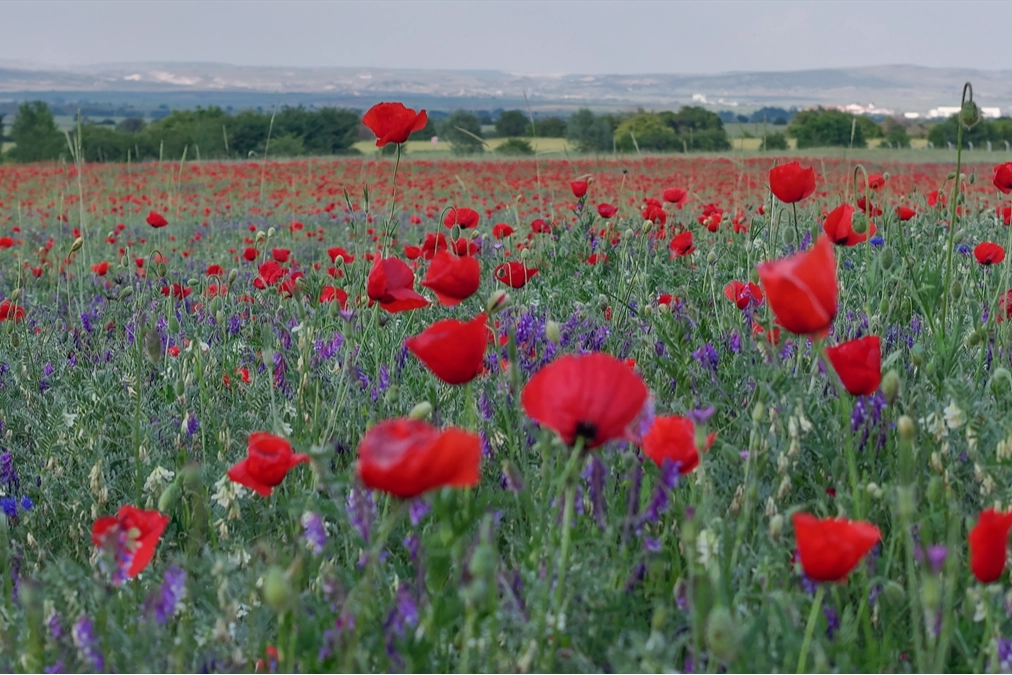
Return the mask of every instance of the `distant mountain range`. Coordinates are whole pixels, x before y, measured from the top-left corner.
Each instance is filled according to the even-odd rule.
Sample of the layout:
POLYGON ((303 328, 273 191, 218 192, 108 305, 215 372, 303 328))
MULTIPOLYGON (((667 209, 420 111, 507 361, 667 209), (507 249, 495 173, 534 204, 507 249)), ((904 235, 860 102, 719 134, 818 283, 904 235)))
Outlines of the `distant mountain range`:
POLYGON ((621 75, 538 75, 488 71, 448 71, 370 68, 304 68, 239 66, 214 63, 131 63, 62 67, 0 62, 0 100, 33 98, 98 101, 162 103, 173 107, 190 104, 248 105, 305 104, 365 107, 378 100, 398 99, 413 105, 445 110, 459 107, 489 109, 531 106, 533 110, 562 112, 589 106, 596 109, 671 108, 696 102, 715 109, 753 109, 764 106, 794 106, 867 104, 902 112, 958 105, 963 82, 972 81, 977 102, 980 106, 999 107, 1008 115, 1012 106, 1012 70, 992 71, 902 65, 781 72, 732 72, 713 75, 663 74, 621 75))

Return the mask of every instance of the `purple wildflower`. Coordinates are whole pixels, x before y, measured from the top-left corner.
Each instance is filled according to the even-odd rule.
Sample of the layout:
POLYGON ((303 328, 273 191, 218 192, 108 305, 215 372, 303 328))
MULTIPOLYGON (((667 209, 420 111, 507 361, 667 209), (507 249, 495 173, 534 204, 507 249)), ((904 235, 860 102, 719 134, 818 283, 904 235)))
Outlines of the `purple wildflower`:
POLYGON ((150 614, 159 625, 163 625, 176 614, 185 596, 187 576, 186 571, 176 566, 169 566, 165 571, 163 583, 156 592, 149 600, 148 607, 150 614))
POLYGON ((92 669, 96 672, 105 671, 105 660, 98 647, 99 641, 95 633, 93 622, 83 613, 72 628, 72 635, 73 641, 79 652, 81 659, 92 669))
POLYGON ((309 547, 314 555, 320 555, 326 544, 326 532, 325 525, 320 515, 313 512, 307 511, 303 515, 301 520, 304 532, 304 536, 309 547))

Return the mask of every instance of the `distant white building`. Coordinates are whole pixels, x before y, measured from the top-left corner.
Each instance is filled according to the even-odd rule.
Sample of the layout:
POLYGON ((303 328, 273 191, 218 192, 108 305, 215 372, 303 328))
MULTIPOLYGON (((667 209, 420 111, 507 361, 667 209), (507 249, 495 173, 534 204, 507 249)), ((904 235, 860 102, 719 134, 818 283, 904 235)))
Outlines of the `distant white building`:
POLYGON ((1000 107, 984 107, 980 108, 982 116, 986 118, 990 118, 995 119, 1001 117, 1001 111, 1000 107))
POLYGON ((920 113, 914 112, 905 112, 904 114, 904 118, 912 120, 918 119, 921 117, 920 113))
POLYGON ((705 104, 707 103, 707 99, 706 95, 698 93, 692 94, 692 101, 695 102, 705 104))
POLYGON ((928 111, 926 117, 931 118, 947 118, 960 112, 960 107, 948 106, 943 106, 941 107, 934 108, 928 111))

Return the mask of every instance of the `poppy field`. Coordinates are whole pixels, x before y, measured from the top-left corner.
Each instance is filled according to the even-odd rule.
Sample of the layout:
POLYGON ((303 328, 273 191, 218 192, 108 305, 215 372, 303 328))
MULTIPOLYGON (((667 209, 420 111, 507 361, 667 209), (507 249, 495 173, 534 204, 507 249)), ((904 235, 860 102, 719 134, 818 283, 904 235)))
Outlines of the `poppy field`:
MULTIPOLYGON (((952 164, 859 163, 848 159, 657 156, 498 161, 383 159, 0 166, 0 668, 8 671, 395 672, 712 672, 743 671, 1007 672, 1012 669, 1012 594, 1005 568, 1012 502, 1012 283, 1005 254, 1012 241, 1012 163, 962 165, 953 152, 952 164)), ((364 119, 382 145, 402 143, 426 116, 396 104, 379 104, 364 119)))

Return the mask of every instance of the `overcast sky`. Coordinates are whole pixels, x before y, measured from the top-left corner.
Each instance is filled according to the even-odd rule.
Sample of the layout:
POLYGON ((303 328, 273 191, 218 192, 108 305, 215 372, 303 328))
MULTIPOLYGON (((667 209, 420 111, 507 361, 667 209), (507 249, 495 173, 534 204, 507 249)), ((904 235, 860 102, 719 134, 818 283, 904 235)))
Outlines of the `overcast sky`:
POLYGON ((1012 69, 1012 54, 1008 34, 1012 21, 1012 2, 865 0, 834 1, 607 1, 379 0, 359 1, 233 0, 227 1, 0 1, 0 59, 61 65, 145 61, 211 61, 243 65, 383 67, 437 69, 486 69, 535 74, 570 73, 711 73, 735 70, 786 70, 887 64, 1012 69))

